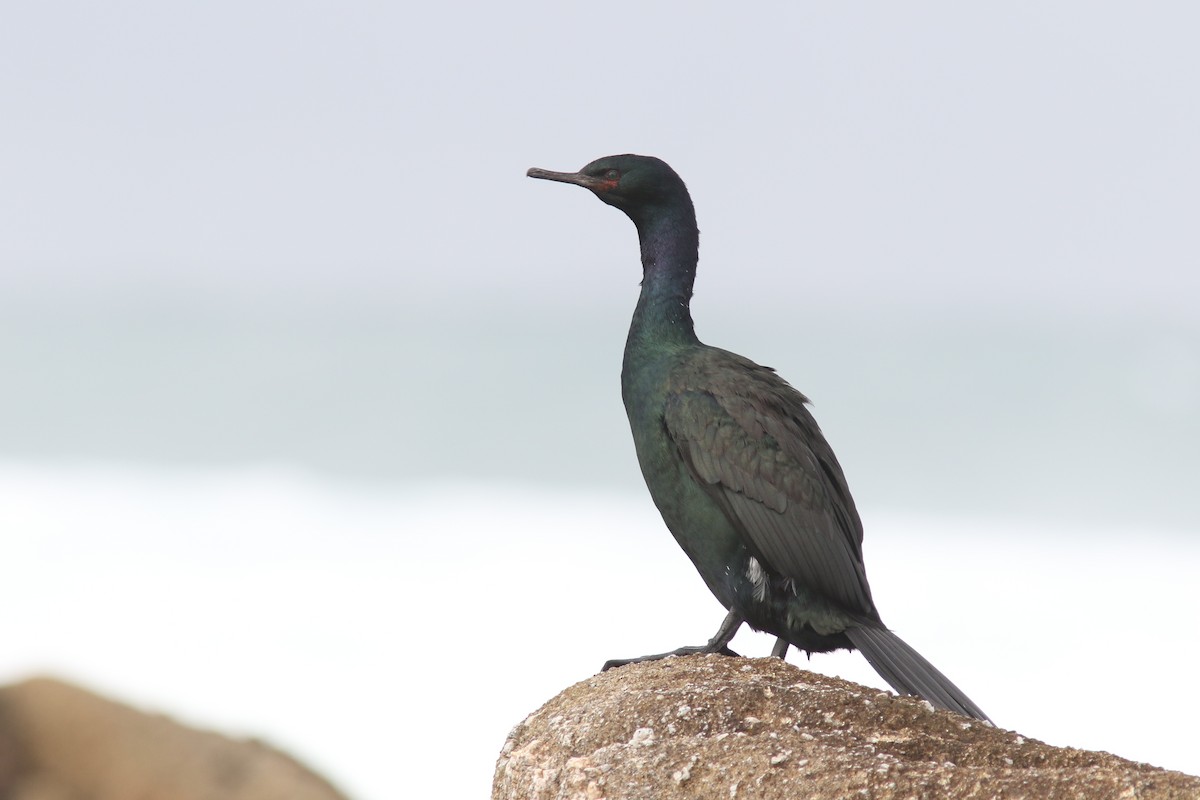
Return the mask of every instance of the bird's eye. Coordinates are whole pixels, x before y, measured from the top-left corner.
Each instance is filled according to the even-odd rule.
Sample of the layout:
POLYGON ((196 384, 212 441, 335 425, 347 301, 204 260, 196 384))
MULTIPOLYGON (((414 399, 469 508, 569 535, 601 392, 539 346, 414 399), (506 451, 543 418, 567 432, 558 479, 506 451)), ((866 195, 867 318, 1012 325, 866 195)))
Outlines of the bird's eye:
POLYGON ((608 180, 620 180, 620 174, 619 170, 615 169, 610 169, 605 172, 604 178, 608 180))

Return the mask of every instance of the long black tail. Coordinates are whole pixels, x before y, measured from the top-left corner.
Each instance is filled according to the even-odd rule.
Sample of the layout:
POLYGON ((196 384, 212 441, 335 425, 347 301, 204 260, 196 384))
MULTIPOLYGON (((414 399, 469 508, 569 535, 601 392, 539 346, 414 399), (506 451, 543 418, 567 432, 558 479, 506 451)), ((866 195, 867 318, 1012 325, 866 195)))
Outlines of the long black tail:
POLYGON ((845 634, 879 674, 900 694, 919 696, 937 707, 981 720, 991 721, 984 712, 947 678, 915 650, 894 633, 882 627, 854 627, 846 629, 845 634))

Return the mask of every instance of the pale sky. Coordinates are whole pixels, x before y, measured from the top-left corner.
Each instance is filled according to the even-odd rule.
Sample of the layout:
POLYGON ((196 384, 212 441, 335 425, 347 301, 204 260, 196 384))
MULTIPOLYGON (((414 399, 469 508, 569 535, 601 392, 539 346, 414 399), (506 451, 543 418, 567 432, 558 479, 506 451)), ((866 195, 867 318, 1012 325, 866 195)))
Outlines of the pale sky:
POLYGON ((831 308, 1040 309, 1056 313, 1190 314, 1200 287, 1200 161, 1199 54, 1194 41, 1200 14, 1193 4, 1062 3, 988 6, 954 3, 840 5, 773 3, 760 10, 620 2, 593 7, 551 3, 510 3, 464 9, 442 4, 246 2, 89 4, 10 4, 0 27, 0 295, 17 296, 171 291, 257 297, 293 292, 407 298, 415 292, 491 303, 496 297, 552 300, 624 293, 637 278, 628 222, 578 192, 525 180, 529 165, 571 170, 602 154, 630 151, 660 155, 682 174, 696 198, 702 232, 701 296, 750 291, 769 304, 831 308))

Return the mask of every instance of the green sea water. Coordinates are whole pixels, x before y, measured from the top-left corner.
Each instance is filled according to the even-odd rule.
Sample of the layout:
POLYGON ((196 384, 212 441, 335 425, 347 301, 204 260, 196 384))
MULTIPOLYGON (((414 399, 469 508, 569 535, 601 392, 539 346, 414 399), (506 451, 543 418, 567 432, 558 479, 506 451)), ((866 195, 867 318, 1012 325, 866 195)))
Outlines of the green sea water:
MULTIPOLYGON (((628 309, 614 299, 583 311, 415 303, 410 301, 374 305, 312 304, 288 309, 163 302, 9 310, 0 319, 0 458, 19 461, 87 461, 222 467, 261 463, 288 465, 343 480, 376 484, 471 480, 643 492, 619 398, 619 369, 628 309)), ((774 367, 810 398, 862 508, 1124 525, 1138 522, 1187 531, 1200 530, 1200 325, 1142 319, 1066 321, 1049 317, 845 316, 706 310, 697 313, 700 337, 774 367)))

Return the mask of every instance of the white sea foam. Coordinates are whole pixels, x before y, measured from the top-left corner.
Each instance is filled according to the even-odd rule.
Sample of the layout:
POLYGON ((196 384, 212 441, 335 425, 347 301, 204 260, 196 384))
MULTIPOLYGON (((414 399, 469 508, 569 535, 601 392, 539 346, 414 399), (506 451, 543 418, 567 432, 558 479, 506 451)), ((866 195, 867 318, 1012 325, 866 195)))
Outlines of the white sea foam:
MULTIPOLYGON (((604 660, 704 642, 722 615, 644 498, 482 485, 407 486, 385 491, 327 484, 282 468, 191 473, 91 465, 49 466, 0 462, 0 535, 3 546, 1 682, 36 672, 56 673, 197 724, 261 736, 294 751, 359 797, 485 795, 496 755, 512 725, 563 687, 594 672, 604 660), (397 753, 407 753, 422 770, 396 770, 397 753)), ((877 601, 887 622, 961 685, 999 724, 1052 743, 1104 750, 1197 774, 1200 760, 1186 732, 1200 713, 1194 678, 1200 643, 1192 632, 1200 603, 1192 581, 1200 569, 1200 544, 1184 536, 1142 530, 1067 530, 993 521, 935 519, 867 513, 867 563, 877 601)), ((885 686, 856 653, 794 660, 804 667, 885 686)), ((744 631, 733 646, 748 655, 766 655, 773 639, 744 631)))

